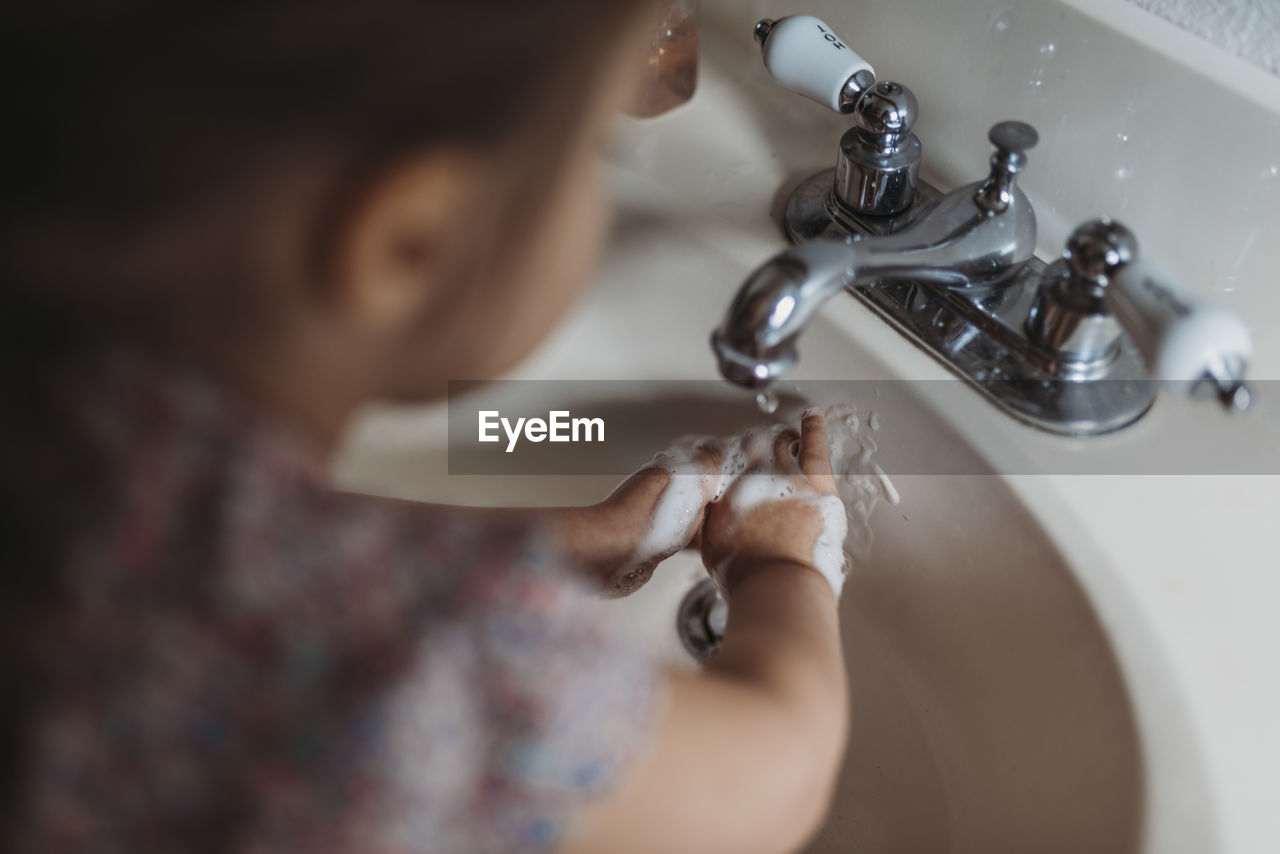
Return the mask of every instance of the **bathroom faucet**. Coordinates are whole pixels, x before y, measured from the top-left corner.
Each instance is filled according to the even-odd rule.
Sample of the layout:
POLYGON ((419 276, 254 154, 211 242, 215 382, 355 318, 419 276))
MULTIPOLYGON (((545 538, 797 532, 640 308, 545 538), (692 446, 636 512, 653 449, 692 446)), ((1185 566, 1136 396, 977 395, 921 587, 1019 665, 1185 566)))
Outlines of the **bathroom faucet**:
POLYGON ((992 127, 989 138, 996 148, 988 178, 944 195, 906 228, 881 236, 848 235, 842 238, 825 238, 803 243, 772 258, 750 276, 739 291, 712 339, 722 374, 732 382, 750 388, 764 387, 791 369, 798 360, 795 341, 820 307, 829 299, 847 288, 887 279, 907 279, 970 294, 984 294, 1016 274, 1034 257, 1036 223, 1032 205, 1017 185, 1016 176, 1026 163, 1026 151, 1037 143, 1036 130, 1022 122, 1002 122, 992 127))
POLYGON ((874 70, 822 21, 804 15, 759 22, 754 29, 768 69, 780 84, 855 120, 840 142, 836 166, 802 182, 789 199, 784 216, 786 233, 796 245, 766 261, 743 283, 711 341, 723 377, 745 388, 764 389, 798 363, 797 339, 824 303, 847 290, 1008 413, 1056 434, 1091 435, 1115 431, 1141 418, 1152 407, 1161 386, 1201 397, 1207 389, 1230 413, 1248 409, 1252 395, 1242 379, 1252 350, 1248 330, 1238 317, 1182 290, 1167 274, 1138 259, 1137 240, 1125 226, 1105 218, 1089 221, 1072 232, 1061 259, 1050 265, 1035 256, 1036 222, 1033 207, 1016 180, 1039 136, 1029 124, 1007 120, 992 127, 988 136, 995 149, 988 178, 943 195, 918 177, 923 145, 911 131, 918 109, 914 95, 903 84, 876 80, 874 70))

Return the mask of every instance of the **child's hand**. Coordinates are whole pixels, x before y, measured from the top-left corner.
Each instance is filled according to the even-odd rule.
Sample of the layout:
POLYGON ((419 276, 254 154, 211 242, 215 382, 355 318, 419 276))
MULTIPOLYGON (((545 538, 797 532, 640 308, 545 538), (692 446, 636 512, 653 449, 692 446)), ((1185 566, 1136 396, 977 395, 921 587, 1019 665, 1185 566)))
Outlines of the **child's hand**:
POLYGON ((785 427, 750 431, 741 438, 739 447, 729 454, 741 458, 725 462, 728 476, 739 470, 722 497, 710 508, 702 532, 701 546, 704 563, 722 590, 729 594, 744 577, 770 565, 788 564, 814 568, 826 578, 838 598, 843 582, 843 545, 848 523, 832 472, 825 421, 819 412, 809 409, 803 417, 801 434, 785 427))
POLYGON ((612 596, 623 596, 633 592, 649 580, 655 567, 662 561, 688 546, 696 539, 704 521, 707 504, 715 498, 720 487, 724 442, 713 437, 697 436, 680 440, 668 450, 656 455, 639 471, 618 487, 597 509, 602 515, 602 525, 609 533, 600 532, 613 542, 614 564, 604 572, 605 593, 612 596))

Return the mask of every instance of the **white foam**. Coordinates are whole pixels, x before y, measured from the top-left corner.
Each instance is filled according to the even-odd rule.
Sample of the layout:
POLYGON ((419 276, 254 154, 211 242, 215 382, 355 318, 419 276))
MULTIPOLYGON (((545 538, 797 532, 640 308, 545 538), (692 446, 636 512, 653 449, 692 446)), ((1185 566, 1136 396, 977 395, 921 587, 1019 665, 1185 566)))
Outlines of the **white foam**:
POLYGON ((669 481, 660 496, 649 521, 649 526, 629 559, 606 580, 606 595, 625 596, 639 588, 648 581, 657 565, 686 546, 693 537, 708 496, 720 489, 718 482, 722 475, 702 461, 706 443, 719 441, 709 437, 687 436, 678 441, 671 448, 652 457, 641 470, 658 468, 667 472, 669 481))
POLYGON ((880 465, 877 462, 873 467, 874 472, 879 480, 884 496, 889 503, 893 505, 898 505, 901 499, 899 494, 893 483, 880 465))
MULTIPOLYGON (((646 531, 633 555, 609 580, 608 593, 624 596, 644 584, 661 561, 677 552, 692 539, 706 501, 719 502, 733 489, 732 501, 742 517, 761 505, 785 502, 800 502, 816 508, 823 525, 814 547, 813 562, 839 596, 849 567, 845 555, 862 562, 869 558, 873 535, 870 519, 881 498, 896 506, 902 499, 888 476, 872 457, 879 448, 872 437, 862 432, 863 423, 852 405, 835 405, 825 410, 830 450, 839 497, 797 490, 796 478, 801 477, 796 459, 775 459, 774 448, 777 438, 789 425, 757 428, 726 439, 707 436, 685 436, 671 448, 654 456, 644 468, 660 468, 670 474, 670 481, 657 502, 646 531), (720 470, 712 470, 704 461, 710 448, 719 452, 720 470), (744 474, 755 465, 768 473, 744 474)), ((866 425, 872 430, 880 430, 879 415, 872 411, 866 425)))
POLYGON ((839 404, 827 408, 825 412, 833 470, 838 490, 847 510, 848 532, 844 547, 854 565, 869 560, 874 537, 871 518, 881 499, 896 504, 902 499, 889 477, 873 459, 879 448, 874 438, 862 428, 867 427, 872 431, 879 430, 881 419, 877 412, 871 412, 865 422, 859 418, 856 407, 849 404, 839 404))
MULTIPOLYGON (((779 504, 796 503, 812 507, 818 512, 821 522, 820 532, 813 549, 811 564, 826 578, 838 598, 841 591, 845 576, 845 557, 843 545, 847 532, 847 520, 844 505, 839 496, 813 493, 807 490, 797 494, 797 474, 782 475, 753 473, 737 478, 733 484, 732 502, 739 519, 743 519, 760 507, 779 504)), ((765 464, 766 468, 776 468, 776 463, 771 460, 765 464)))

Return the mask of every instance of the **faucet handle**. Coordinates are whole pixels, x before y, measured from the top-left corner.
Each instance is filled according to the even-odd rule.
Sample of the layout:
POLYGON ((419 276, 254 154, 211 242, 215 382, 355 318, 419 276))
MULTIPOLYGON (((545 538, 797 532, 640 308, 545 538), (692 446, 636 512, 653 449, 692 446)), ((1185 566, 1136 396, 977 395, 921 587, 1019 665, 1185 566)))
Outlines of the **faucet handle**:
POLYGON ((1016 176, 1026 166, 1026 152, 1039 142, 1038 132, 1029 124, 1019 121, 1002 121, 992 126, 989 132, 989 140, 996 149, 990 160, 991 170, 987 181, 983 183, 975 195, 975 201, 979 207, 991 214, 1003 213, 1013 202, 1016 176))
POLYGON ((1039 140, 1038 132, 1033 126, 1024 122, 1008 120, 1000 122, 992 126, 989 131, 989 141, 998 150, 996 155, 1004 160, 1013 160, 1015 165, 1020 165, 1022 157, 1026 151, 1036 146, 1039 140))
POLYGON ((873 67, 856 53, 821 20, 810 15, 795 15, 776 20, 764 19, 756 24, 754 34, 762 49, 766 68, 780 85, 840 113, 851 113, 861 97, 876 81, 873 67))
POLYGON ((1105 302, 1137 346, 1154 378, 1193 393, 1207 385, 1227 411, 1242 412, 1251 406, 1252 393, 1244 381, 1245 369, 1252 354, 1251 336, 1242 320, 1231 311, 1188 293, 1152 263, 1139 261, 1123 266, 1113 272, 1104 294, 1105 302))
POLYGON ((1238 412, 1249 408, 1252 396, 1242 377, 1253 348, 1247 327, 1235 314, 1187 292, 1151 263, 1139 260, 1137 240, 1126 226, 1104 217, 1084 223, 1071 234, 1064 251, 1064 276, 1043 291, 1028 323, 1034 340, 1051 346, 1061 355, 1082 358, 1084 354, 1105 355, 1112 337, 1120 334, 1108 317, 1113 317, 1137 348, 1153 379, 1193 392, 1207 385, 1227 410, 1238 412))

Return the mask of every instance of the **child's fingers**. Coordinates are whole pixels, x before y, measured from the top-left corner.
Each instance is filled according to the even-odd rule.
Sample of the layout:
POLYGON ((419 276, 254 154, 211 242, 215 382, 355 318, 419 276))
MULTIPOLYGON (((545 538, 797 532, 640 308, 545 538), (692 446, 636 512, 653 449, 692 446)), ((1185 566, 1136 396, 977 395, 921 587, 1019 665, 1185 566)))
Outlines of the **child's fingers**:
POLYGON ((684 549, 700 551, 702 546, 702 532, 705 521, 706 515, 704 510, 703 515, 699 518, 694 535, 684 549))
POLYGON ((802 418, 799 463, 801 469, 814 483, 818 488, 832 493, 836 492, 830 457, 828 435, 824 417, 821 412, 811 409, 805 412, 802 418))
POLYGON ((790 476, 802 474, 798 463, 800 436, 794 428, 787 428, 776 431, 773 442, 773 468, 776 473, 790 476))
POLYGON ((719 489, 723 476, 722 472, 725 453, 725 441, 717 437, 705 437, 695 445, 696 462, 702 467, 704 474, 703 478, 704 498, 706 502, 712 501, 719 489))
POLYGON ((694 451, 697 458, 710 468, 718 471, 723 461, 724 449, 724 441, 718 437, 701 437, 694 446, 694 451))

